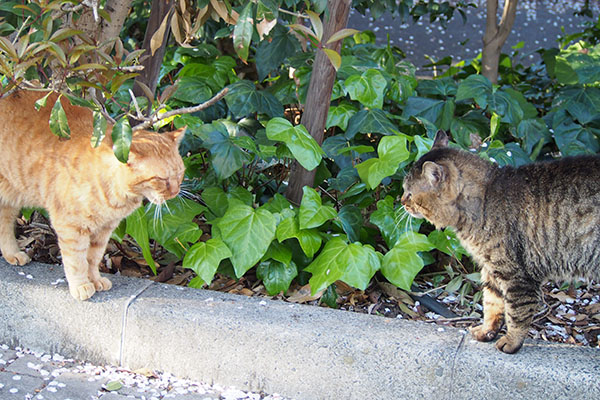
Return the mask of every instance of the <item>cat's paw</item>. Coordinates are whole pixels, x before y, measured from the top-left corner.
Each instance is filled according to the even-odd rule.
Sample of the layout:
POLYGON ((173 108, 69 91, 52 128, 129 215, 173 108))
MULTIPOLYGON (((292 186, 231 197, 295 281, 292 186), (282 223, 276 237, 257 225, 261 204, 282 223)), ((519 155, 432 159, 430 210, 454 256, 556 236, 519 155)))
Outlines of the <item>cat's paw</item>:
POLYGON ((503 336, 497 341, 496 346, 497 349, 505 353, 512 354, 517 352, 522 346, 524 340, 516 340, 512 339, 507 336, 503 336))
POLYGON ((470 329, 471 335, 478 341, 487 342, 491 341, 495 339, 498 333, 498 331, 496 330, 484 329, 484 325, 478 325, 480 326, 472 327, 470 329))
POLYGON ((25 265, 31 261, 31 259, 25 252, 21 251, 18 252, 13 254, 9 254, 3 255, 6 261, 9 263, 13 265, 17 265, 21 266, 25 265))
POLYGON ((112 285, 111 281, 109 279, 102 277, 101 277, 97 280, 92 280, 92 284, 93 283, 96 290, 97 291, 106 291, 110 289, 111 289, 112 285))
POLYGON ((69 290, 71 294, 75 299, 83 301, 88 299, 92 297, 96 291, 94 284, 90 282, 88 282, 78 285, 69 285, 69 290))

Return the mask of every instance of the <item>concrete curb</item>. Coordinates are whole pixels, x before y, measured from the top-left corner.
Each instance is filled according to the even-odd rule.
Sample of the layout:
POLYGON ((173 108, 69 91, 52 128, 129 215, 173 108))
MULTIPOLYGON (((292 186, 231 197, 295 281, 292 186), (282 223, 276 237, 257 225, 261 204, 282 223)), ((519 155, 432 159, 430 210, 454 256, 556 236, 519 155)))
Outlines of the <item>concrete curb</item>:
POLYGON ((169 372, 177 376, 248 390, 276 393, 297 399, 473 399, 600 398, 600 350, 528 341, 517 355, 505 355, 496 350, 492 344, 477 343, 462 331, 416 322, 389 319, 373 316, 172 286, 127 277, 111 277, 113 288, 109 292, 96 294, 89 302, 78 302, 69 295, 61 268, 32 262, 24 268, 11 266, 1 261, 2 279, 0 283, 0 340, 7 344, 48 352, 58 352, 65 356, 100 363, 120 364, 131 369, 148 368, 169 372))

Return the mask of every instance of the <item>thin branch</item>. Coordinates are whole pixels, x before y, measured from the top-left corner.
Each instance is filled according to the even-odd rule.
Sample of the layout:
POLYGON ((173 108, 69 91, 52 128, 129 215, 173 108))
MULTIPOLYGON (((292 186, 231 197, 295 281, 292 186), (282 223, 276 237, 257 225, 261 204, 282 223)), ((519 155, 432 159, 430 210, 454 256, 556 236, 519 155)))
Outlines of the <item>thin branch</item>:
POLYGON ((152 117, 148 118, 143 122, 133 127, 132 130, 135 131, 148 128, 155 123, 161 120, 169 118, 176 115, 184 114, 188 114, 203 110, 211 106, 223 98, 228 92, 228 88, 224 88, 212 98, 201 104, 193 107, 187 107, 169 111, 159 116, 155 112, 152 117))

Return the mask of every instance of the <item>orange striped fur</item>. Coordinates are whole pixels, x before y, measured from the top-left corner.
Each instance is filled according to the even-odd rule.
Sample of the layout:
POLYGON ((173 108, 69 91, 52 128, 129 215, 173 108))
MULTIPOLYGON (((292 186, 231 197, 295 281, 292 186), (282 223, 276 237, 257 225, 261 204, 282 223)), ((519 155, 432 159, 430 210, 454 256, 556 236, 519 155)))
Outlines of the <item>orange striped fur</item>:
POLYGON ((94 126, 90 109, 71 105, 65 97, 61 99, 71 131, 71 140, 61 139, 51 133, 49 126, 50 112, 57 98, 54 93, 48 98, 46 107, 36 111, 33 104, 46 93, 18 91, 0 101, 0 249, 4 258, 11 264, 23 265, 30 261, 29 256, 18 248, 14 233, 14 222, 22 207, 41 207, 47 210, 57 235, 70 292, 76 299, 87 300, 97 291, 110 289, 112 283, 106 278, 100 276, 98 267, 111 234, 120 221, 140 206, 144 196, 157 205, 177 195, 184 172, 184 165, 177 150, 185 129, 161 134, 145 131, 134 132, 128 164, 118 162, 112 151, 111 126, 99 147, 91 148, 91 137, 94 126))

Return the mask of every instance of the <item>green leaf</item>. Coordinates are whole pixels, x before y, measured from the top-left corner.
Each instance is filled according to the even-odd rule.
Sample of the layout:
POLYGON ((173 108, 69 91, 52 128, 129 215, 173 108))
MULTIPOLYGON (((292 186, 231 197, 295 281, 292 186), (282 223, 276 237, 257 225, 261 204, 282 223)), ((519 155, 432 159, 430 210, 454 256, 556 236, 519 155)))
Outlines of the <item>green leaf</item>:
POLYGON ((268 123, 266 127, 266 133, 268 138, 272 140, 284 142, 299 163, 307 170, 312 170, 318 166, 321 161, 324 152, 315 140, 309 133, 303 125, 294 126, 287 120, 283 118, 273 118, 268 123))
POLYGON ((249 47, 252 37, 254 23, 253 14, 253 2, 248 2, 239 15, 236 25, 233 32, 233 40, 234 48, 237 54, 245 63, 248 57, 249 47))
POLYGON ((492 85, 488 78, 481 75, 471 75, 459 84, 456 95, 456 101, 458 101, 472 98, 483 109, 487 108, 487 103, 488 99, 492 94, 492 85))
POLYGON ((203 103, 212 97, 212 92, 210 88, 207 84, 207 79, 202 77, 194 76, 184 76, 179 78, 177 88, 172 98, 182 101, 194 104, 194 105, 203 103))
POLYGON ((38 111, 42 108, 46 107, 47 100, 51 93, 53 92, 48 92, 46 95, 36 101, 34 104, 35 109, 38 111))
POLYGON ((525 150, 528 154, 532 154, 533 149, 542 141, 545 143, 551 139, 551 134, 544 120, 537 118, 535 119, 530 119, 522 120, 517 127, 516 136, 521 139, 525 150))
POLYGON ((132 143, 132 129, 127 118, 123 116, 116 124, 113 128, 111 135, 113 143, 113 151, 118 160, 123 163, 127 163, 129 155, 131 143, 132 143))
POLYGON ((111 392, 120 390, 123 386, 123 384, 119 381, 109 381, 104 386, 107 391, 111 392))
POLYGON ((360 240, 360 230, 363 225, 363 219, 362 214, 359 208, 355 206, 350 204, 346 204, 339 210, 338 217, 344 231, 347 235, 350 242, 355 242, 360 240))
POLYGON ((353 138, 358 133, 379 133, 385 135, 390 135, 398 131, 397 127, 391 122, 386 111, 379 109, 362 109, 350 118, 345 136, 349 140, 353 138))
POLYGON ((413 280, 424 265, 423 259, 418 254, 418 252, 431 250, 434 246, 428 241, 427 236, 410 231, 406 231, 401 237, 398 242, 383 258, 381 268, 382 274, 393 284, 405 290, 410 290, 413 280))
POLYGON ((103 140, 105 136, 107 127, 107 122, 105 118, 100 111, 93 111, 93 131, 91 141, 91 146, 94 148, 98 147, 103 140))
POLYGON ((202 231, 197 224, 193 221, 196 216, 204 212, 207 208, 194 201, 177 197, 166 202, 166 204, 159 206, 152 203, 147 209, 147 214, 148 218, 153 218, 157 214, 156 209, 160 208, 160 220, 149 220, 149 235, 167 250, 181 258, 186 254, 188 244, 197 242, 202 235, 202 231))
POLYGON ((61 97, 59 96, 54 105, 51 111, 49 122, 50 129, 55 135, 61 138, 65 138, 69 139, 71 134, 67 119, 67 117, 63 107, 61 103, 61 97))
POLYGON ((351 117, 356 114, 357 110, 353 105, 347 102, 342 102, 336 106, 331 106, 328 113, 326 124, 326 129, 336 126, 340 127, 344 131, 347 129, 348 123, 351 117))
POLYGON ((247 80, 242 80, 230 85, 228 94, 225 97, 225 99, 230 111, 234 114, 235 117, 240 118, 256 112, 266 114, 272 117, 283 117, 283 105, 277 99, 274 95, 264 90, 258 92, 253 83, 247 80))
POLYGON ((296 217, 292 216, 282 220, 277 227, 276 233, 277 239, 280 242, 292 238, 296 238, 298 241, 302 250, 306 255, 308 257, 312 258, 320 248, 322 243, 322 237, 316 229, 299 229, 299 223, 296 217))
POLYGON ((275 236, 276 228, 276 221, 274 216, 268 211, 264 209, 259 209, 255 210, 250 207, 238 202, 230 202, 230 206, 224 216, 217 222, 217 226, 221 233, 222 239, 233 253, 231 259, 237 278, 241 277, 253 266, 258 262, 265 253, 275 236))
POLYGON ((344 85, 347 92, 352 100, 356 100, 366 107, 371 108, 376 108, 381 109, 383 105, 383 101, 387 84, 387 81, 379 71, 375 69, 369 69, 360 75, 353 75, 345 80, 344 85))
POLYGON ((366 289, 372 277, 380 267, 379 258, 373 249, 368 245, 364 246, 358 243, 347 244, 344 240, 336 236, 327 243, 321 252, 317 257, 305 270, 313 274, 308 283, 311 285, 311 292, 313 295, 318 292, 325 289, 336 281, 341 280, 349 284, 362 290, 366 289))
POLYGON ((259 81, 261 81, 271 72, 279 68, 287 57, 297 53, 301 48, 300 43, 294 35, 289 34, 287 29, 280 25, 276 25, 270 35, 270 40, 262 40, 259 44, 256 51, 256 65, 259 81))
POLYGON ((356 168, 362 181, 366 183, 369 188, 373 189, 379 185, 383 179, 394 174, 401 163, 409 158, 410 154, 407 148, 407 142, 404 137, 396 136, 385 136, 380 141, 378 147, 378 152, 379 158, 372 158, 356 165, 356 168))
POLYGON ((219 239, 213 238, 203 242, 199 242, 193 245, 186 254, 183 260, 183 267, 191 269, 201 278, 204 283, 209 284, 212 280, 216 272, 220 262, 224 259, 232 256, 232 253, 228 247, 219 239))
POLYGON ((467 251, 463 248, 459 241, 454 232, 451 228, 447 228, 443 231, 439 230, 432 231, 428 236, 429 242, 439 250, 450 256, 452 256, 460 260, 463 255, 468 255, 467 251))
POLYGON ((286 264, 276 260, 268 260, 260 263, 257 269, 257 277, 262 280, 268 294, 272 296, 282 292, 286 292, 288 289, 292 281, 298 274, 297 268, 293 260, 286 264))
POLYGON ((455 105, 454 101, 452 99, 440 100, 430 98, 416 97, 408 97, 403 113, 404 118, 415 117, 422 117, 434 123, 438 128, 446 130, 450 128, 450 124, 454 115, 455 105))
POLYGON ((292 259, 292 253, 290 249, 277 241, 273 241, 270 245, 263 257, 261 261, 265 261, 271 259, 278 261, 284 264, 289 264, 292 259))
POLYGON ((211 164, 217 175, 218 179, 223 180, 228 178, 237 171, 242 168, 244 164, 251 160, 251 156, 236 144, 235 138, 231 138, 225 129, 213 129, 209 131, 208 135, 203 144, 210 150, 211 156, 211 164))
POLYGON ((321 198, 315 190, 307 186, 303 186, 303 195, 299 212, 299 229, 306 229, 319 227, 327 221, 335 218, 337 214, 334 208, 330 206, 323 206, 322 203, 321 198))
POLYGON ((565 58, 561 56, 556 56, 555 61, 554 72, 559 83, 566 85, 574 85, 579 83, 579 78, 576 72, 565 58))
POLYGON ((403 207, 394 208, 394 198, 388 195, 384 199, 377 202, 377 210, 372 213, 369 221, 378 227, 389 249, 394 247, 402 235, 408 231, 418 231, 422 220, 417 219, 410 216, 403 207))
POLYGON ((149 232, 147 220, 145 217, 145 212, 144 207, 140 207, 126 218, 126 233, 132 237, 136 241, 142 252, 144 258, 155 275, 156 275, 156 266, 151 253, 149 241, 149 232))

